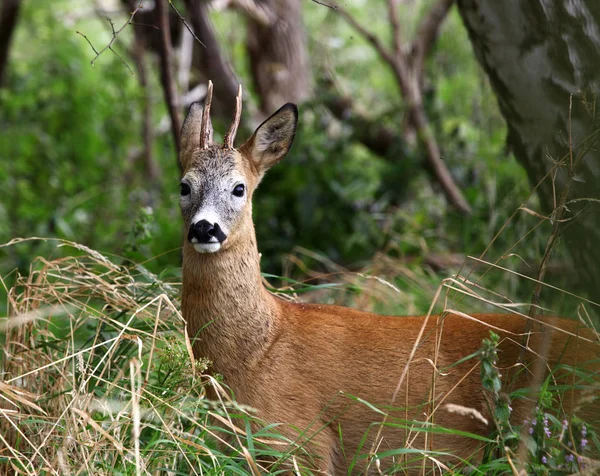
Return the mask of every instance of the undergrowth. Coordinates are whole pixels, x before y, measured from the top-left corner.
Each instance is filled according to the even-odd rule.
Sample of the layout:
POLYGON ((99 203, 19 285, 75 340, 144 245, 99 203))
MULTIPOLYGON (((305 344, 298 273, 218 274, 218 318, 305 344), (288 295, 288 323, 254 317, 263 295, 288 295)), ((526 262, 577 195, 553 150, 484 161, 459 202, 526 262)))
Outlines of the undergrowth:
MULTIPOLYGON (((180 283, 168 283, 139 265, 118 265, 101 254, 75 243, 58 241, 54 259, 36 258, 27 276, 18 276, 8 295, 10 318, 1 319, 2 352, 0 390, 0 466, 8 474, 245 474, 281 473, 291 468, 295 474, 309 474, 301 465, 303 449, 279 436, 276 425, 263 425, 258 433, 251 432, 252 410, 236 404, 218 378, 206 376, 210 361, 194 359, 177 302, 180 283)), ((486 455, 481 463, 463 461, 473 474, 493 474, 514 473, 519 466, 531 474, 566 474, 598 467, 587 450, 600 448, 595 431, 588 423, 560 413, 557 396, 562 392, 545 382, 532 415, 525 422, 510 422, 511 395, 503 394, 500 370, 495 366, 498 337, 493 334, 479 352, 483 388, 490 394, 496 420, 486 441, 486 455)), ((421 467, 424 456, 434 462, 438 454, 409 446, 381 453, 358 455, 358 459, 368 457, 375 468, 379 459, 392 455, 399 463, 389 472, 402 474, 408 467, 421 467)), ((354 279, 351 296, 359 297, 375 287, 399 293, 393 285, 384 281, 364 275, 362 279, 372 287, 362 287, 354 279)), ((331 284, 312 286, 291 281, 282 291, 288 298, 295 289, 320 293, 332 291, 331 284)), ((392 423, 419 432, 453 431, 413 421, 392 423)), ((467 289, 468 281, 445 280, 445 287, 467 289)), ((374 426, 382 417, 374 413, 374 426)))

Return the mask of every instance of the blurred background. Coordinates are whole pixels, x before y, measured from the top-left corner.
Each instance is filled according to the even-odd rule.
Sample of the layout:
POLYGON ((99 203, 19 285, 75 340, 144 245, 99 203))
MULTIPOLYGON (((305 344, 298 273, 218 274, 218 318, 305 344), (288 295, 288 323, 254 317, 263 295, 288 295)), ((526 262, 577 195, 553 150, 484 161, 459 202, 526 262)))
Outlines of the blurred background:
MULTIPOLYGON (((204 98, 208 79, 214 82, 213 119, 217 141, 231 123, 238 84, 244 87, 244 108, 239 143, 264 119, 287 101, 299 104, 301 125, 288 158, 269 172, 255 195, 254 214, 264 273, 314 283, 342 283, 314 297, 387 312, 425 313, 441 280, 458 272, 498 294, 487 301, 540 302, 551 312, 578 312, 581 302, 593 310, 600 299, 600 159, 595 92, 600 84, 600 5, 595 0, 504 2, 493 0, 353 0, 337 4, 326 0, 50 0, 1 0, 0 19, 0 244, 18 237, 52 237, 76 242, 102 252, 118 263, 141 266, 165 280, 180 281, 182 229, 178 205, 180 171, 177 158, 180 126, 190 102, 204 98), (543 280, 562 290, 536 284, 543 280)), ((33 257, 77 253, 74 249, 58 249, 53 241, 32 240, 0 248, 0 274, 7 289, 17 274, 28 274, 33 257)))

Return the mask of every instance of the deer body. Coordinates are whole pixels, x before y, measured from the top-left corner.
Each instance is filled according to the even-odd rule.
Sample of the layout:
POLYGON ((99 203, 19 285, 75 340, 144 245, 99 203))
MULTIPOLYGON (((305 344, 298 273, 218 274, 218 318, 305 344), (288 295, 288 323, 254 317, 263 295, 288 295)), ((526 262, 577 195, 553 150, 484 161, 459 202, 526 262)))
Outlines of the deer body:
MULTIPOLYGON (((390 421, 430 421, 445 427, 482 435, 490 434, 491 424, 476 359, 453 365, 478 350, 491 327, 504 330, 498 367, 507 369, 518 362, 525 319, 512 315, 477 315, 474 322, 455 315, 431 316, 392 409, 389 406, 425 318, 379 316, 343 307, 289 303, 270 294, 261 283, 259 256, 252 219, 251 196, 265 171, 286 155, 294 136, 297 117, 295 107, 286 105, 265 122, 239 150, 232 149, 232 134, 228 134, 225 147, 213 145, 208 112, 210 99, 204 109, 193 104, 182 131, 182 162, 184 166, 181 207, 188 235, 183 248, 183 283, 182 308, 196 357, 207 357, 213 362, 212 371, 221 374, 239 402, 257 409, 257 417, 268 423, 282 423, 281 433, 304 446, 314 458, 305 458, 306 466, 322 474, 346 474, 356 453, 368 454, 375 443, 377 451, 406 447, 435 449, 466 459, 479 450, 478 440, 451 435, 433 435, 426 440, 423 432, 413 431, 410 426, 386 428, 377 436, 378 426, 371 425, 384 417, 356 397, 390 414, 390 421), (449 403, 479 411, 481 418, 456 415, 445 409, 449 403)), ((598 352, 589 342, 564 350, 569 336, 554 334, 549 361, 578 362, 578 356, 598 352)), ((576 324, 568 320, 554 319, 549 323, 576 334, 576 324)), ((526 402, 514 401, 514 419, 525 417, 526 402)), ((529 345, 533 350, 542 346, 542 333, 535 332, 529 345)), ((529 372, 523 371, 517 379, 525 387, 529 372)), ((366 464, 365 457, 354 465, 356 472, 366 464)), ((438 456, 455 463, 459 460, 438 456)), ((391 465, 389 458, 381 463, 391 465)))

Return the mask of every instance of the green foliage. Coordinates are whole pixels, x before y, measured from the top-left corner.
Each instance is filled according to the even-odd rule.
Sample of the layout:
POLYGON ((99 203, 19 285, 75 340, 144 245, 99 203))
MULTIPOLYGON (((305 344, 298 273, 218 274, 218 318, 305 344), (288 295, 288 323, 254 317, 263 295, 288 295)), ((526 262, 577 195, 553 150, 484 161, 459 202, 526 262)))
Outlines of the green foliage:
POLYGON ((380 231, 386 218, 385 209, 389 202, 380 186, 386 169, 383 160, 370 154, 363 148, 348 141, 347 134, 341 133, 339 137, 332 138, 328 126, 334 127, 322 108, 316 107, 303 113, 294 147, 284 162, 269 171, 256 195, 254 216, 257 227, 259 247, 266 257, 275 256, 283 250, 291 250, 297 245, 322 253, 337 262, 355 262, 369 258, 375 249, 381 248, 385 243, 385 235, 380 231))
POLYGON ((549 375, 540 388, 533 416, 524 420, 521 427, 511 425, 511 398, 523 398, 522 394, 526 389, 517 390, 510 396, 503 392, 502 376, 497 366, 498 359, 497 348, 501 337, 490 331, 490 338, 483 341, 480 352, 482 385, 491 397, 490 401, 495 427, 492 437, 497 437, 494 445, 488 445, 481 470, 486 474, 502 474, 510 469, 507 463, 506 452, 517 453, 520 446, 524 446, 527 450, 526 468, 528 474, 544 475, 555 474, 572 474, 586 469, 586 457, 597 438, 590 424, 579 418, 564 413, 561 402, 565 398, 571 398, 572 388, 567 385, 559 386, 553 385, 553 374, 549 375))
MULTIPOLYGON (((69 20, 70 0, 60 0, 49 5, 25 4, 14 44, 6 89, 0 90, 0 126, 4 132, 0 152, 0 183, 11 192, 0 205, 0 242, 19 236, 51 236, 72 240, 143 263, 155 272, 179 273, 181 230, 176 196, 178 173, 169 135, 157 135, 152 153, 161 173, 156 182, 148 181, 140 157, 143 98, 137 79, 110 50, 103 53, 92 68, 89 61, 95 56, 88 42, 74 30, 82 31, 98 49, 111 39, 107 19, 81 16, 69 20)), ((282 256, 298 247, 315 251, 349 267, 365 266, 379 249, 420 266, 425 253, 480 253, 529 191, 525 173, 504 150, 505 128, 490 89, 472 55, 468 39, 457 13, 453 11, 426 66, 426 107, 445 158, 474 209, 472 218, 461 217, 449 209, 424 171, 421 154, 413 143, 384 158, 378 157, 352 139, 352 130, 332 117, 321 104, 326 91, 316 88, 314 100, 301 106, 300 130, 290 155, 267 175, 255 197, 255 220, 265 271, 280 274, 282 256)), ((366 109, 374 124, 383 123, 402 138, 405 122, 403 105, 393 76, 371 47, 328 8, 305 7, 306 30, 320 34, 310 36, 309 47, 317 78, 335 60, 335 79, 360 109, 366 109)), ((218 38, 231 47, 232 60, 245 85, 251 85, 241 31, 231 27, 240 22, 240 14, 212 14, 218 38)), ((42 251, 38 242, 0 251, 1 267, 26 273, 31 257, 42 251)), ((166 116, 153 56, 148 56, 154 127, 166 116)), ((501 254, 531 227, 531 222, 518 215, 496 245, 501 254)), ((348 8, 376 27, 385 21, 385 5, 349 4, 348 8)), ((429 3, 423 2, 416 8, 401 5, 400 14, 408 40, 418 19, 426 13, 429 3)), ((543 248, 543 228, 520 251, 525 259, 536 259, 543 248)), ((126 51, 131 42, 131 32, 126 28, 113 47, 133 67, 126 51)), ((251 110, 256 98, 248 97, 246 110, 251 110)), ((124 17, 111 20, 119 26, 124 17)), ((309 261, 307 267, 320 266, 309 261)))
POLYGON ((493 415, 496 425, 496 429, 500 438, 501 444, 510 448, 515 448, 518 441, 518 434, 511 428, 510 419, 512 410, 508 397, 501 392, 502 388, 502 384, 501 375, 498 369, 497 364, 498 359, 497 348, 500 342, 500 338, 495 332, 490 332, 490 338, 483 341, 480 355, 481 367, 481 380, 483 389, 488 391, 492 398, 493 415))

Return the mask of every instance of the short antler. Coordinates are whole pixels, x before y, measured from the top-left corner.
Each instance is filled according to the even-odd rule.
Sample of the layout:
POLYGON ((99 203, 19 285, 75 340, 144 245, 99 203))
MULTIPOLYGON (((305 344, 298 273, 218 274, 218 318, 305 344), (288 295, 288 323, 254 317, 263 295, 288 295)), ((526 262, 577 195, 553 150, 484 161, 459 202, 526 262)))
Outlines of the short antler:
POLYGON ((208 87, 203 110, 201 127, 200 136, 200 149, 206 149, 210 147, 212 143, 213 139, 213 129, 211 120, 210 115, 210 109, 212 100, 213 88, 213 84, 211 80, 209 80, 208 87))
POLYGON ((234 149, 234 142, 237 131, 240 121, 241 117, 242 105, 242 88, 241 83, 238 88, 238 93, 236 99, 235 116, 230 128, 224 138, 224 147, 230 149, 234 149))

